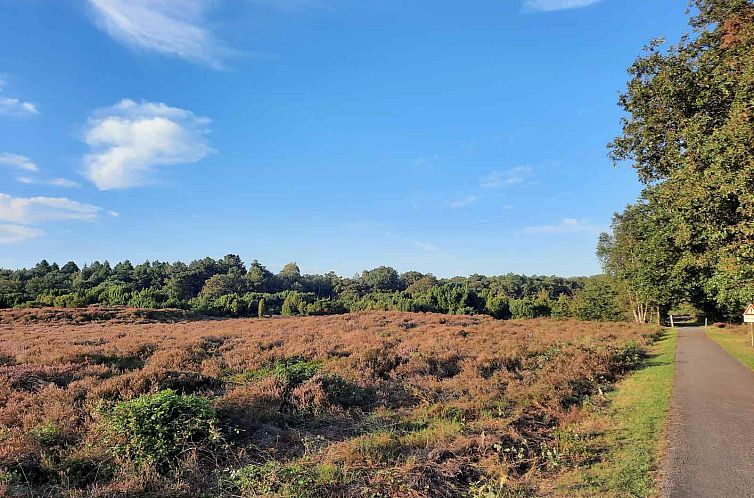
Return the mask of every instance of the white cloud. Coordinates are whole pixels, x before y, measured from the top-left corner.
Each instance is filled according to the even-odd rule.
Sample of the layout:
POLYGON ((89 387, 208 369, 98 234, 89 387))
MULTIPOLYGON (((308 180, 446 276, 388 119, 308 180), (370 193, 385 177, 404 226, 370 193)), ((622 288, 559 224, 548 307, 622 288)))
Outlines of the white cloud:
POLYGON ((19 243, 24 241, 42 236, 44 234, 41 230, 29 227, 19 225, 7 224, 0 224, 0 244, 8 244, 19 243))
POLYGON ((425 242, 419 241, 413 241, 413 244, 419 248, 425 250, 425 251, 440 254, 444 253, 443 252, 440 248, 434 245, 425 242))
POLYGON ((528 233, 560 234, 573 233, 578 233, 597 234, 604 230, 604 227, 592 224, 572 218, 566 218, 561 220, 558 224, 533 226, 525 228, 524 231, 528 233))
POLYGON ((527 8, 539 11, 553 11, 577 8, 580 8, 595 4, 602 0, 527 0, 525 4, 527 8))
POLYGON ((131 187, 147 183, 157 167, 197 162, 213 152, 205 138, 210 120, 183 109, 171 107, 161 103, 137 102, 126 99, 114 106, 98 111, 90 121, 85 136, 86 143, 90 146, 91 152, 85 156, 85 175, 101 190, 106 190, 131 187))
POLYGON ((7 166, 31 172, 36 172, 39 170, 36 164, 32 160, 25 156, 11 153, 0 153, 0 166, 7 166))
POLYGON ((455 209, 471 205, 478 201, 478 197, 475 195, 468 195, 470 196, 465 196, 457 199, 450 203, 450 207, 455 209))
POLYGON ((38 114, 39 112, 35 104, 29 102, 25 102, 15 98, 0 96, 0 115, 16 116, 33 115, 38 114))
POLYGON ((77 202, 64 197, 32 197, 26 198, 14 197, 7 194, 0 193, 0 221, 22 224, 30 224, 53 221, 73 220, 84 221, 94 221, 102 209, 94 205, 77 202))
MULTIPOLYGON (((0 94, 0 115, 13 116, 37 115, 39 112, 35 104, 14 98, 6 97, 0 94)), ((5 84, 4 80, 0 78, 0 92, 4 91, 5 84)))
POLYGON ((494 171, 482 179, 481 186, 485 188, 499 188, 505 186, 520 184, 533 174, 533 168, 529 166, 519 166, 501 172, 499 171, 494 171))
POLYGON ((80 185, 79 183, 68 179, 62 178, 54 178, 43 182, 50 185, 55 186, 67 188, 79 187, 80 185))
POLYGON ((27 176, 18 176, 16 178, 18 182, 25 184, 30 184, 47 185, 59 187, 68 188, 80 187, 79 183, 68 179, 62 178, 43 179, 39 179, 27 176))
POLYGON ((233 53, 213 33, 208 26, 207 14, 215 0, 87 0, 93 9, 97 25, 120 43, 133 47, 181 58, 217 69, 224 68, 224 60, 233 53))

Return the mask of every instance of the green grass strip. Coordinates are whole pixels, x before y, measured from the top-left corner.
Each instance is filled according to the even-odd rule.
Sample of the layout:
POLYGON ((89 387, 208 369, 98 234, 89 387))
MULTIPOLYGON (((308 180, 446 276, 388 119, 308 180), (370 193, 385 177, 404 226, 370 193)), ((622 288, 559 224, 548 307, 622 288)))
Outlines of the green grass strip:
POLYGON ((712 328, 708 327, 705 331, 709 337, 716 341, 723 349, 736 358, 742 363, 751 369, 754 369, 754 349, 751 345, 751 340, 748 329, 732 329, 712 328))
POLYGON ((670 329, 662 340, 655 344, 652 356, 634 373, 617 384, 616 390, 608 395, 610 402, 609 409, 597 413, 596 417, 603 419, 604 425, 611 428, 596 438, 593 443, 605 448, 606 452, 594 465, 580 469, 564 477, 562 486, 558 486, 558 495, 573 497, 648 497, 656 494, 655 472, 664 444, 662 434, 669 410, 675 367, 677 331, 670 329))

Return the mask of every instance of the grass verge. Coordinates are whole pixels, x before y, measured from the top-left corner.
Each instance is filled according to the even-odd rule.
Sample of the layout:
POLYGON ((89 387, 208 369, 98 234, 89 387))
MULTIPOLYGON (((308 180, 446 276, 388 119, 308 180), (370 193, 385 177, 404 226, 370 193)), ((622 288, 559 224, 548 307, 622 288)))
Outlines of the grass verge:
POLYGON ((677 332, 671 329, 662 340, 655 344, 652 354, 634 374, 620 382, 614 391, 607 395, 609 402, 606 407, 596 409, 589 422, 596 435, 590 446, 603 449, 603 453, 595 455, 595 463, 585 466, 566 474, 556 482, 555 494, 560 496, 577 497, 651 497, 656 493, 655 473, 663 447, 662 433, 669 410, 675 367, 675 356, 677 332))
POLYGON ((754 349, 751 345, 751 340, 747 326, 743 327, 727 328, 712 328, 708 327, 705 331, 709 337, 716 341, 722 348, 749 368, 754 370, 754 349))

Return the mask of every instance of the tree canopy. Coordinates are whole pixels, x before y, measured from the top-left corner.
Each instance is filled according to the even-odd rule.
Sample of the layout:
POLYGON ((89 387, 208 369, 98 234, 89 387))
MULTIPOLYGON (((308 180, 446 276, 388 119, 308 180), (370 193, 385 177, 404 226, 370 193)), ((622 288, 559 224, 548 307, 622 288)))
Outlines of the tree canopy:
MULTIPOLYGON (((299 315, 318 315, 369 310, 423 311, 456 314, 488 314, 500 319, 551 316, 556 308, 558 317, 571 316, 569 303, 581 294, 590 278, 566 278, 551 276, 528 276, 511 274, 490 277, 479 275, 441 279, 414 270, 400 274, 395 269, 385 266, 365 271, 352 278, 343 278, 331 272, 323 275, 302 274, 296 262, 287 264, 276 275, 255 259, 247 268, 237 255, 229 255, 219 259, 205 258, 186 263, 145 262, 134 266, 129 260, 111 266, 109 262, 96 262, 79 267, 71 261, 62 267, 44 260, 31 269, 0 270, 0 307, 58 306, 63 307, 80 307, 92 304, 121 305, 148 308, 178 307, 204 313, 236 316, 299 315)), ((593 319, 614 319, 622 313, 615 300, 601 304, 588 314, 593 319)))
POLYGON ((749 0, 696 0, 691 3, 696 13, 690 20, 690 31, 676 45, 666 46, 662 40, 654 40, 629 69, 630 80, 618 103, 627 112, 622 123, 622 133, 609 145, 610 155, 616 163, 630 162, 645 187, 639 201, 614 218, 612 235, 602 236, 598 250, 606 271, 621 282, 634 309, 637 305, 661 310, 683 301, 690 302, 710 315, 730 317, 740 314, 743 305, 754 299, 754 4, 749 0))

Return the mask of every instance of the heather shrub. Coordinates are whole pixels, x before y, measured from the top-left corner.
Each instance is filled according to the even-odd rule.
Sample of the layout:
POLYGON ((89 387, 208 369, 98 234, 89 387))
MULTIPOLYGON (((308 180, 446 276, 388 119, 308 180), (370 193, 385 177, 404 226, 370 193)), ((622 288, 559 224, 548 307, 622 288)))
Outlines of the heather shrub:
POLYGON ((336 409, 362 408, 366 407, 375 401, 376 395, 373 389, 361 387, 337 375, 318 375, 294 389, 292 395, 295 407, 300 410, 318 413, 329 410, 336 409))
POLYGON ((149 315, 138 310, 87 309, 0 311, 0 489, 12 496, 160 496, 443 497, 534 496, 547 491, 547 483, 559 473, 600 457, 588 434, 595 429, 582 425, 586 412, 610 402, 597 394, 641 361, 649 343, 660 338, 659 329, 629 324, 584 323, 571 320, 502 321, 486 316, 456 316, 386 312, 323 317, 265 319, 193 320, 174 310, 149 315))
POLYGON ((152 395, 145 395, 131 400, 118 403, 105 418, 105 428, 114 443, 111 448, 112 453, 140 465, 147 464, 162 468, 169 466, 180 454, 193 448, 199 448, 214 444, 220 440, 217 416, 208 399, 191 395, 180 395, 172 390, 166 390, 152 395))

